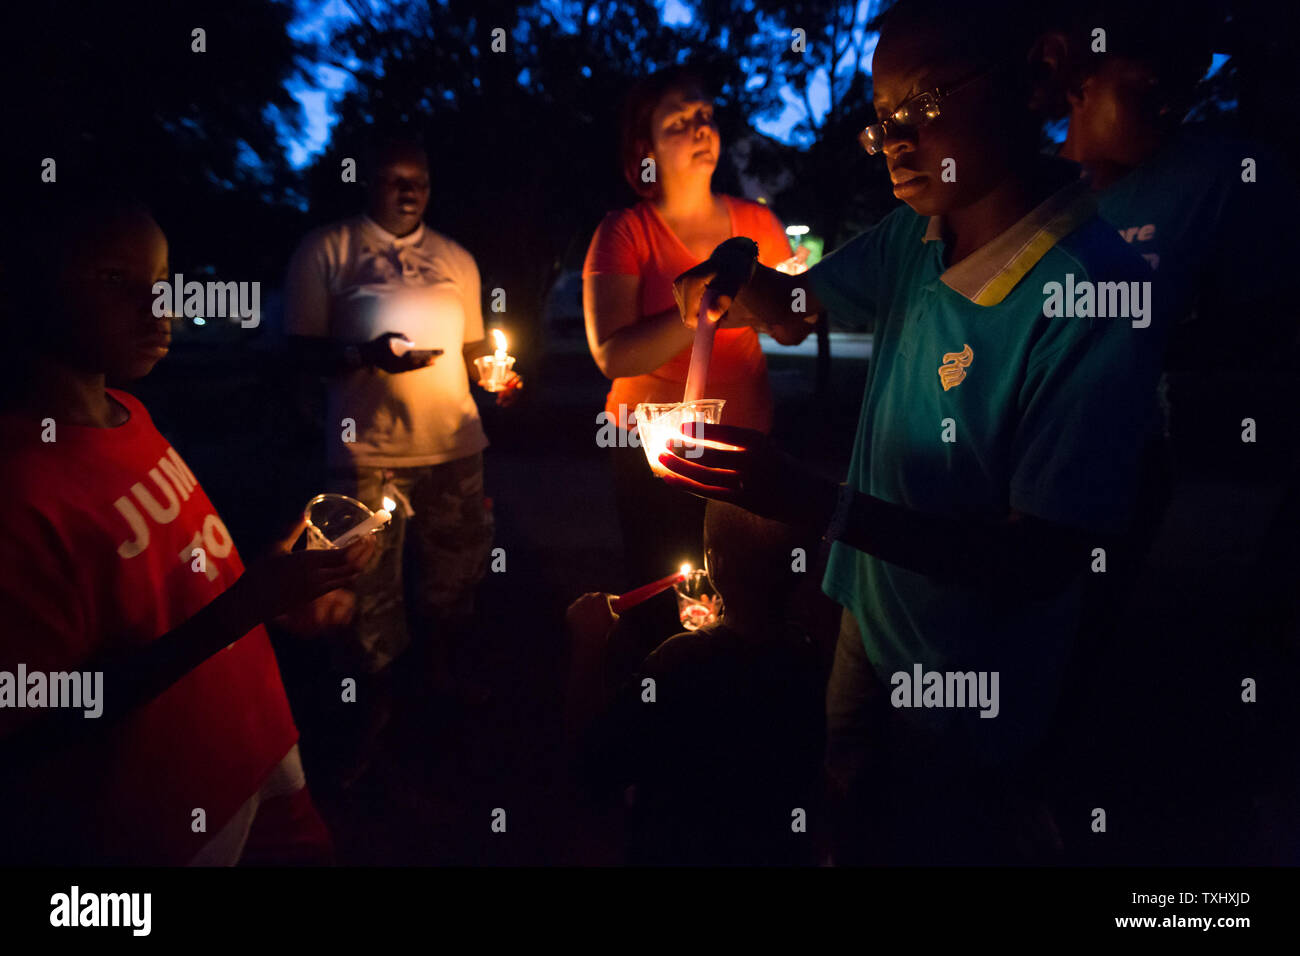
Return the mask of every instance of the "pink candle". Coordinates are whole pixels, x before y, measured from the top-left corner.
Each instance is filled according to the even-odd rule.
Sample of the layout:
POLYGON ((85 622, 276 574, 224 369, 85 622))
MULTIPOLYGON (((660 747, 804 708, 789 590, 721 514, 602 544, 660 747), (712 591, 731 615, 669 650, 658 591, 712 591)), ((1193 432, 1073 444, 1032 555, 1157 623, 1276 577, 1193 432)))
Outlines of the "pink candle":
POLYGON ((644 585, 613 599, 611 605, 615 613, 620 614, 629 609, 636 606, 672 586, 679 581, 684 580, 685 574, 679 571, 654 582, 644 585))
POLYGON ((697 322, 697 326, 683 402, 689 402, 701 400, 704 396, 716 326, 715 322, 709 319, 708 312, 715 302, 715 294, 706 289, 701 299, 697 322))

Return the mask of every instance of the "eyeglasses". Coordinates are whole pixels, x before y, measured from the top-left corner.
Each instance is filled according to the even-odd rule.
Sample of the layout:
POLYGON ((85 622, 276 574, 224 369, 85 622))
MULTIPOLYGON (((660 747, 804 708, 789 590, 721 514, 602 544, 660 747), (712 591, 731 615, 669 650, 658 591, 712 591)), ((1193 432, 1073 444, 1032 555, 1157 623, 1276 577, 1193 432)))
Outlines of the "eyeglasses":
POLYGON ((940 102, 997 70, 997 67, 990 67, 964 78, 945 90, 938 88, 916 94, 903 102, 887 117, 874 124, 866 126, 859 134, 858 139, 867 153, 873 155, 883 152, 887 136, 899 129, 920 129, 941 116, 940 102))

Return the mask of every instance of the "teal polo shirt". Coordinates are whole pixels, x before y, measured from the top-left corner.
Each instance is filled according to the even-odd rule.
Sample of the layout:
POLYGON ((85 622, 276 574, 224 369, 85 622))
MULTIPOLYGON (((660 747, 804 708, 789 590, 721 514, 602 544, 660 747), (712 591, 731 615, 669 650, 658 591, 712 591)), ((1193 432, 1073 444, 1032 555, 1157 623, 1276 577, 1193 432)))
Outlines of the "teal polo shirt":
MULTIPOLYGON (((874 348, 847 480, 856 490, 904 507, 967 521, 1000 522, 1012 511, 1098 533, 1123 531, 1135 500, 1139 452, 1156 425, 1155 392, 1164 344, 1162 320, 1137 329, 1129 318, 1048 317, 1044 312, 1048 282, 1150 281, 1150 269, 1097 214, 1085 184, 1074 183, 1052 196, 1001 235, 951 268, 945 268, 941 224, 901 207, 811 269, 806 276, 837 321, 874 329, 874 348)), ((912 718, 930 724, 986 763, 1019 757, 1042 736, 1057 697, 1060 677, 1079 617, 1080 581, 1052 599, 1030 602, 976 589, 951 587, 838 542, 832 546, 823 589, 856 617, 870 662, 886 686, 898 671, 998 671, 1000 700, 997 718, 979 718, 977 708, 916 710, 912 718)))

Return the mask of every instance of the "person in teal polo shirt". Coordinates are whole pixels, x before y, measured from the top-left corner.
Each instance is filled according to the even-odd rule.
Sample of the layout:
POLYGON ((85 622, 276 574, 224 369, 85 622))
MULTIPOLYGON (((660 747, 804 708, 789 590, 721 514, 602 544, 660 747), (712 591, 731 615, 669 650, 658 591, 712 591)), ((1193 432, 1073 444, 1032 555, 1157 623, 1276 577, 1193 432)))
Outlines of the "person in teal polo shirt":
MULTIPOLYGON (((875 858, 905 862, 1010 859, 1022 838, 1041 851, 1060 847, 1048 810, 1026 789, 1025 766, 1048 729, 1064 664, 1080 615, 1080 584, 1132 519, 1139 454, 1157 422, 1155 396, 1166 323, 1152 320, 1150 270, 1100 218, 1073 165, 1038 154, 1033 82, 1025 69, 1033 22, 1002 3, 966 4, 900 0, 884 23, 874 65, 874 101, 880 120, 862 132, 863 145, 886 156, 895 195, 907 204, 799 277, 757 266, 737 297, 719 299, 710 319, 779 330, 829 310, 841 321, 874 328, 875 346, 847 481, 839 486, 811 472, 756 432, 724 425, 683 425, 684 439, 659 459, 673 474, 664 480, 697 494, 727 500, 766 517, 825 530, 833 542, 823 589, 846 608, 827 697, 829 774, 848 812, 838 860, 867 845, 875 858)), ((677 280, 684 321, 691 325, 713 266, 708 261, 677 280)))

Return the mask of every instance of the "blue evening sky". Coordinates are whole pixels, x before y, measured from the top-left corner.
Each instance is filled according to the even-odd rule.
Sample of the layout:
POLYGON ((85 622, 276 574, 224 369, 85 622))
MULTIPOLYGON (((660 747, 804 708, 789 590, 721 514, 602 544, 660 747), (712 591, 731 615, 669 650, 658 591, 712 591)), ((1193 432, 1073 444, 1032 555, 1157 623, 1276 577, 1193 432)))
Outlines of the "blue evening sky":
MULTIPOLYGON (((347 71, 314 63, 305 66, 306 75, 290 81, 286 86, 300 107, 299 117, 275 116, 289 161, 296 169, 305 166, 325 147, 336 119, 334 107, 347 91, 353 78, 347 71)), ((341 0, 295 0, 296 14, 288 30, 295 39, 305 41, 324 41, 356 18, 353 13, 341 0)), ((762 132, 784 142, 796 145, 808 145, 803 139, 793 135, 793 125, 805 116, 805 107, 788 88, 781 91, 786 106, 772 114, 753 117, 754 126, 762 132)), ((671 26, 689 24, 694 17, 691 8, 678 0, 656 0, 664 23, 671 26)), ((808 94, 819 121, 829 107, 829 87, 823 74, 813 82, 808 94)))
MULTIPOLYGON (((302 168, 324 149, 337 118, 333 108, 347 91, 352 80, 350 72, 333 67, 313 63, 305 65, 305 76, 289 81, 287 88, 300 107, 298 118, 272 115, 280 130, 280 137, 292 167, 302 168)), ((355 19, 353 12, 339 0, 294 0, 296 14, 289 28, 290 35, 301 41, 327 41, 335 32, 355 19)), ((780 91, 785 106, 770 113, 751 117, 751 123, 761 132, 789 145, 804 146, 809 144, 808 136, 795 133, 794 125, 806 116, 806 108, 789 88, 780 91)), ((664 23, 670 25, 689 24, 693 18, 692 9, 679 0, 656 0, 664 23)), ((809 96, 818 124, 829 107, 829 85, 823 70, 810 85, 809 96)), ((1216 53, 1208 75, 1212 75, 1220 69, 1227 57, 1216 53)), ((875 36, 868 41, 865 67, 869 73, 875 36)), ((385 6, 388 0, 364 0, 377 6, 385 6)), ((1055 132, 1063 139, 1064 126, 1055 132)), ((520 77, 521 82, 527 82, 525 70, 520 77)))

